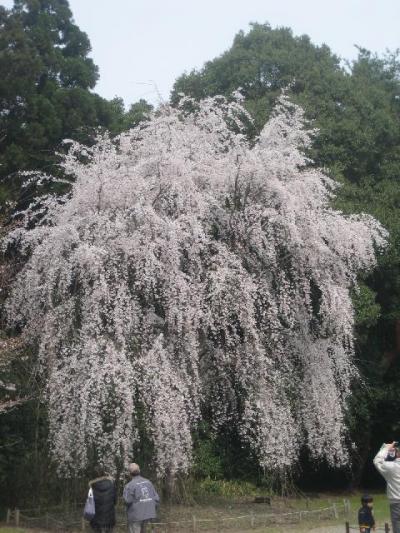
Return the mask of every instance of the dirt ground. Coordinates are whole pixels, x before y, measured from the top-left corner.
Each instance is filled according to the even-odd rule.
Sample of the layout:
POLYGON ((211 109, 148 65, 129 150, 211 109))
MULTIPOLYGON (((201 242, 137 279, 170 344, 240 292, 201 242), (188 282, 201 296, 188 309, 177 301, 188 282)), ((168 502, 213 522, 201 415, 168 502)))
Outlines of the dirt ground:
POLYGON ((328 526, 324 527, 320 527, 313 529, 310 530, 310 533, 344 533, 345 529, 344 526, 328 526))

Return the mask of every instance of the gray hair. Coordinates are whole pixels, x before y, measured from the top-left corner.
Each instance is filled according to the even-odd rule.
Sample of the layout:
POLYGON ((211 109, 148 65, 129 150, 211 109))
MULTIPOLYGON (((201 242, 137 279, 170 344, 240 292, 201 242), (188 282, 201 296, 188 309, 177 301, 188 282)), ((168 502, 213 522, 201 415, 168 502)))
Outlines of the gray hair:
POLYGON ((135 476, 140 474, 140 468, 138 464, 136 463, 130 463, 128 466, 128 470, 131 475, 131 476, 135 476))

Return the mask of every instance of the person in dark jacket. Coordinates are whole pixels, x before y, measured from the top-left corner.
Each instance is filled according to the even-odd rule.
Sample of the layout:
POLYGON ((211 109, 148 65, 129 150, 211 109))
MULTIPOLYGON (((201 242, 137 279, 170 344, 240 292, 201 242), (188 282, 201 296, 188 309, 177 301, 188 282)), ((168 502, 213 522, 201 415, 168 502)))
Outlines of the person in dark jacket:
POLYGON ((152 483, 147 479, 140 475, 140 467, 135 463, 131 463, 128 468, 130 474, 132 478, 130 482, 124 487, 123 498, 126 504, 128 525, 129 533, 145 533, 147 524, 156 517, 156 507, 160 500, 158 495, 152 483))
POLYGON ((362 506, 359 510, 358 515, 358 520, 360 529, 360 533, 371 533, 371 530, 375 530, 375 520, 373 514, 373 498, 368 495, 362 495, 361 502, 362 506))
POLYGON ((97 533, 111 533, 116 523, 115 516, 115 508, 117 496, 116 487, 113 478, 105 474, 104 470, 98 468, 95 473, 100 476, 90 481, 89 484, 93 491, 95 507, 95 516, 90 522, 92 529, 97 533))

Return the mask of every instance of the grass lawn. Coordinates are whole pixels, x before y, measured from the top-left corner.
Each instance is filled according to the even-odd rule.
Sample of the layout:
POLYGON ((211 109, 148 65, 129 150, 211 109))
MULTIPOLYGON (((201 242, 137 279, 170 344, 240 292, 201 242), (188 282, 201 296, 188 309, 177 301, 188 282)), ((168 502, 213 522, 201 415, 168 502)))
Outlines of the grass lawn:
POLYGON ((0 527, 0 533, 25 533, 26 530, 20 528, 4 527, 0 527))
MULTIPOLYGON (((272 497, 271 505, 254 503, 252 497, 216 497, 211 495, 203 502, 190 505, 162 505, 158 521, 169 525, 155 527, 155 533, 195 531, 201 532, 222 531, 234 531, 244 533, 305 533, 319 527, 344 527, 345 520, 355 527, 362 493, 348 494, 325 494, 308 499, 304 498, 282 498, 272 497), (334 502, 337 506, 339 517, 334 519, 332 511, 325 511, 322 515, 318 512, 309 514, 306 512, 326 508, 331 508, 334 502), (343 499, 350 501, 350 510, 347 517, 344 513, 343 499), (303 512, 299 520, 299 511, 303 512), (267 516, 274 514, 273 518, 267 516)), ((376 494, 371 493, 374 499, 374 512, 378 527, 383 527, 384 523, 389 521, 389 507, 386 495, 382 493, 376 494)), ((28 529, 32 524, 22 522, 21 528, 5 527, 0 527, 0 533, 37 533, 39 529, 28 529)), ((119 507, 118 516, 119 527, 115 531, 127 531, 124 523, 125 515, 123 509, 119 507)), ((45 531, 45 526, 33 521, 33 525, 39 526, 41 531, 45 531)), ((81 510, 77 509, 77 519, 79 524, 81 514, 81 510)), ((88 523, 85 531, 90 532, 90 527, 88 523)))
MULTIPOLYGON (((164 507, 161 512, 160 522, 188 521, 187 531, 192 531, 190 521, 194 515, 198 521, 196 531, 223 531, 227 530, 244 532, 293 533, 307 532, 315 528, 325 526, 343 526, 343 532, 345 522, 349 521, 351 525, 356 526, 358 522, 358 510, 360 506, 361 493, 339 495, 335 494, 321 494, 321 497, 306 498, 272 498, 271 506, 251 503, 251 500, 241 499, 234 501, 223 498, 207 504, 188 506, 176 506, 164 507), (333 518, 330 512, 324 513, 320 518, 319 513, 311 514, 304 513, 300 522, 296 513, 292 520, 284 517, 282 521, 278 518, 280 513, 284 515, 291 512, 308 511, 331 507, 334 502, 337 506, 340 518, 333 518), (268 514, 277 514, 276 525, 271 523, 266 527, 261 516, 268 514), (344 513, 343 499, 350 501, 350 510, 347 517, 344 513), (253 513, 255 517, 253 528, 249 516, 253 513), (201 520, 213 520, 209 525, 201 520), (227 522, 221 518, 233 518, 227 522), (222 520, 218 528, 218 519, 222 520)), ((383 527, 385 522, 390 522, 389 507, 386 495, 382 493, 372 494, 374 501, 374 511, 377 527, 383 527)), ((177 527, 177 531, 185 531, 177 527)))
MULTIPOLYGON (((349 520, 353 519, 353 521, 357 522, 357 514, 361 504, 361 497, 364 493, 360 492, 360 493, 337 495, 339 494, 334 494, 330 495, 326 494, 322 494, 320 498, 314 498, 310 500, 310 509, 329 506, 332 502, 343 503, 343 498, 344 498, 350 501, 351 509, 349 520)), ((374 498, 374 510, 375 520, 379 523, 388 521, 390 516, 388 500, 385 493, 379 493, 367 492, 374 498)), ((296 508, 304 508, 304 500, 296 499, 291 504, 296 508)))
MULTIPOLYGON (((272 498, 271 505, 253 503, 252 498, 210 498, 200 504, 162 506, 159 521, 163 523, 179 522, 175 529, 168 529, 168 531, 234 531, 259 533, 263 532, 274 533, 294 533, 307 532, 315 528, 325 526, 343 526, 343 532, 345 522, 349 521, 351 525, 357 525, 360 500, 362 493, 340 495, 336 494, 326 494, 308 499, 304 498, 272 498), (308 511, 331 508, 335 502, 340 517, 334 519, 332 511, 317 512, 309 514, 308 511), (346 517, 344 513, 343 499, 350 501, 350 511, 346 517), (302 516, 299 520, 299 511, 302 511, 302 516), (272 513, 275 518, 268 518, 272 513), (284 516, 291 512, 292 516, 284 516)), ((384 523, 389 521, 389 508, 385 493, 373 494, 375 515, 378 527, 383 527, 384 523)), ((157 533, 165 530, 161 526, 157 533)))

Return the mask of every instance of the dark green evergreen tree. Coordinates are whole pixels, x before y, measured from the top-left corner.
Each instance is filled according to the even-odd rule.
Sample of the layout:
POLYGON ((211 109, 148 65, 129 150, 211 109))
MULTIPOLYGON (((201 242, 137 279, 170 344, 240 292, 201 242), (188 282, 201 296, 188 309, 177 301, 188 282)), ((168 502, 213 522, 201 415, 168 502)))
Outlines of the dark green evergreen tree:
POLYGON ((15 0, 14 7, 10 10, 0 7, 0 115, 0 176, 3 182, 0 193, 0 201, 5 198, 18 196, 21 182, 18 178, 18 171, 37 169, 52 172, 55 161, 54 152, 63 138, 70 138, 88 142, 95 128, 104 127, 114 132, 121 130, 124 111, 92 92, 98 78, 98 70, 89 56, 90 46, 88 37, 74 22, 67 0, 15 0))

